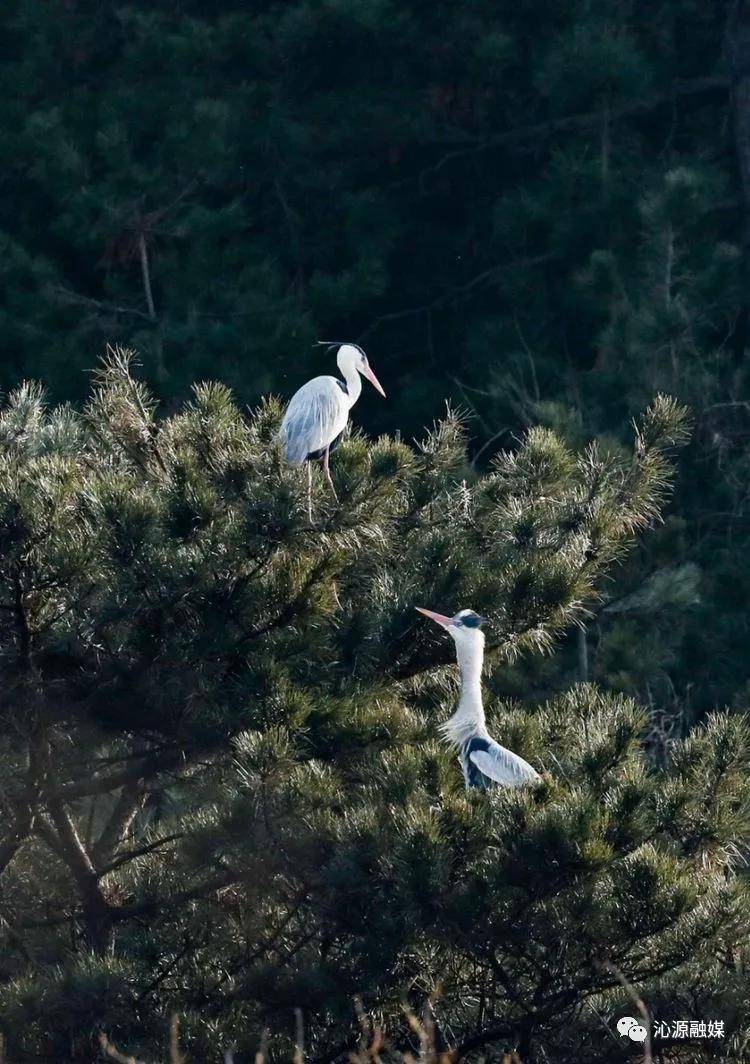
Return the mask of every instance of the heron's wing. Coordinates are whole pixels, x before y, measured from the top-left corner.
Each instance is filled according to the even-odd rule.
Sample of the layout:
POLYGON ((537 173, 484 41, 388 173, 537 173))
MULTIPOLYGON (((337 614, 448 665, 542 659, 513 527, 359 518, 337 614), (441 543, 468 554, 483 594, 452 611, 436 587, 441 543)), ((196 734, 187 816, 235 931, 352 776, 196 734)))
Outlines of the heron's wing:
POLYGON ((502 786, 516 787, 534 783, 540 780, 539 774, 523 758, 490 739, 485 750, 471 750, 468 755, 473 764, 486 776, 502 786))
POLYGON ((348 417, 348 407, 344 388, 333 376, 321 376, 310 381, 297 391, 290 401, 281 424, 280 435, 283 442, 286 457, 290 464, 298 465, 304 462, 308 455, 329 445, 344 428, 348 417))

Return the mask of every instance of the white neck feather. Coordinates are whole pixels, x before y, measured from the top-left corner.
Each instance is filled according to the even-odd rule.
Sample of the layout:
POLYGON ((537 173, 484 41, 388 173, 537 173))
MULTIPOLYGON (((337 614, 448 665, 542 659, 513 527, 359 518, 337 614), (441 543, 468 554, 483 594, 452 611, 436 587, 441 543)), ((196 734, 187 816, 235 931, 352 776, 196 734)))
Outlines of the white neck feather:
POLYGON ((484 653, 483 640, 478 639, 469 643, 457 643, 457 656, 461 677, 461 687, 459 703, 456 711, 451 718, 440 726, 440 730, 447 741, 453 745, 460 746, 474 735, 487 736, 481 686, 481 677, 484 653))

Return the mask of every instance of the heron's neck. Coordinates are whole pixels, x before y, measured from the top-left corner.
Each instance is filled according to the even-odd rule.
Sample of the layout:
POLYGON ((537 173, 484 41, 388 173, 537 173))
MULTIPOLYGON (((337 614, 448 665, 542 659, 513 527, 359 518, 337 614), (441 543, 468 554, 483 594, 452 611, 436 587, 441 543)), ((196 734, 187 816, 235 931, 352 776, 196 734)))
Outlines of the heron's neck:
POLYGON ((348 403, 350 408, 355 404, 361 394, 362 386, 361 378, 359 372, 353 367, 348 366, 340 369, 346 382, 348 403))
POLYGON ((487 735, 481 688, 481 676, 483 661, 483 648, 479 643, 471 645, 457 645, 457 656, 461 678, 461 689, 458 707, 452 717, 441 726, 442 733, 450 743, 460 746, 474 735, 487 735))

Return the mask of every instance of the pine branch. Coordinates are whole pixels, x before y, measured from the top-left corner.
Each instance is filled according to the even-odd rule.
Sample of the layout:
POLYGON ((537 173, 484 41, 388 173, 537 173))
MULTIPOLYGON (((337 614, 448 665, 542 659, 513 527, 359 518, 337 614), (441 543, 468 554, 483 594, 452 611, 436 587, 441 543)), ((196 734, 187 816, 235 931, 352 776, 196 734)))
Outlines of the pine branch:
POLYGON ((643 1019, 643 1025, 647 1032, 644 1047, 643 1064, 653 1064, 652 1045, 652 1021, 650 1013, 642 999, 617 966, 608 960, 602 960, 596 965, 599 969, 613 974, 625 991, 628 997, 636 1008, 643 1019))
POLYGON ((180 752, 173 749, 157 754, 149 755, 137 764, 102 777, 68 783, 60 783, 59 787, 50 791, 51 795, 67 802, 94 795, 108 793, 122 786, 142 784, 162 772, 168 771, 180 762, 180 752))
POLYGON ((514 1036, 515 1032, 513 1027, 508 1024, 499 1024, 487 1028, 464 1039, 453 1052, 457 1061, 463 1059, 469 1054, 494 1042, 514 1036))
POLYGON ((132 315, 152 322, 151 315, 137 308, 118 305, 87 297, 58 285, 53 290, 73 303, 120 315, 132 315))
POLYGON ((546 252, 538 255, 515 260, 510 260, 485 269, 463 284, 453 286, 445 293, 424 304, 380 315, 358 336, 358 342, 362 343, 382 324, 454 306, 471 296, 474 291, 516 271, 533 269, 555 261, 559 256, 553 252, 546 252))
POLYGON ((86 925, 87 938, 90 946, 100 955, 105 952, 109 938, 111 923, 109 916, 111 909, 101 888, 96 868, 79 835, 72 817, 59 796, 60 790, 56 772, 52 760, 52 751, 46 738, 42 736, 38 741, 38 754, 41 788, 54 830, 52 845, 70 871, 80 893, 86 925))
MULTIPOLYGON (((461 147, 444 155, 438 162, 422 170, 419 176, 419 188, 424 190, 425 177, 438 173, 449 163, 458 159, 497 148, 530 142, 528 150, 538 151, 540 142, 562 133, 597 131, 601 125, 601 111, 566 116, 555 120, 518 127, 484 139, 480 142, 461 147)), ((668 92, 663 93, 609 110, 608 116, 611 123, 647 114, 678 99, 719 91, 723 92, 729 90, 729 82, 725 77, 705 76, 673 82, 668 92)))
POLYGON ((259 638, 292 622, 307 605, 309 593, 331 567, 331 558, 324 558, 315 565, 305 580, 302 587, 296 596, 291 600, 272 618, 261 626, 247 631, 236 641, 234 649, 238 650, 248 642, 259 638))
POLYGON ((99 868, 97 874, 100 879, 109 874, 113 871, 139 857, 147 855, 161 849, 169 843, 185 837, 185 832, 177 832, 153 841, 140 847, 128 851, 122 854, 105 866, 99 868))
POLYGON ((107 1036, 104 1032, 100 1032, 98 1040, 100 1049, 109 1059, 113 1060, 118 1064, 145 1064, 145 1061, 139 1061, 134 1057, 126 1055, 120 1052, 114 1044, 110 1042, 107 1036))
POLYGON ((59 839, 52 825, 44 814, 40 814, 35 818, 34 825, 34 834, 45 843, 50 850, 64 863, 65 859, 63 849, 59 839))
POLYGON ((92 848, 92 857, 95 863, 99 866, 112 855, 127 833, 143 803, 144 791, 144 781, 142 777, 137 777, 125 783, 108 820, 92 848))
MULTIPOLYGON (((25 940, 20 932, 7 916, 0 912, 0 925, 4 930, 7 937, 10 942, 18 951, 23 956, 27 963, 33 963, 33 958, 27 947, 25 940)), ((2 1056, 0 1052, 0 1064, 2 1064, 2 1056)))
POLYGON ((156 314, 152 291, 147 246, 144 232, 140 231, 138 239, 138 246, 144 289, 148 311, 148 318, 152 321, 156 321, 156 314))
POLYGON ((17 572, 13 577, 14 600, 14 610, 18 632, 20 656, 27 670, 31 663, 31 635, 26 607, 25 596, 20 576, 17 572))
POLYGON ((9 833, 0 841, 0 877, 4 873, 31 832, 33 820, 31 806, 22 806, 9 833))

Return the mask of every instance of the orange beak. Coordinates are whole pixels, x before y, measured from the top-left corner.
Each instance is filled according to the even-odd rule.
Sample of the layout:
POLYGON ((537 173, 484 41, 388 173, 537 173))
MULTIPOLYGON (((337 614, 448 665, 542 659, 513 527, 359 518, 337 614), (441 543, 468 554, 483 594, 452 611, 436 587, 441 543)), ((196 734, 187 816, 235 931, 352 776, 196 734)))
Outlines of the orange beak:
POLYGON ((368 364, 362 369, 362 373, 381 395, 385 398, 386 394, 373 371, 368 364))
POLYGON ((452 625, 453 621, 450 617, 422 608, 416 607, 417 611, 439 624, 445 628, 452 625))

